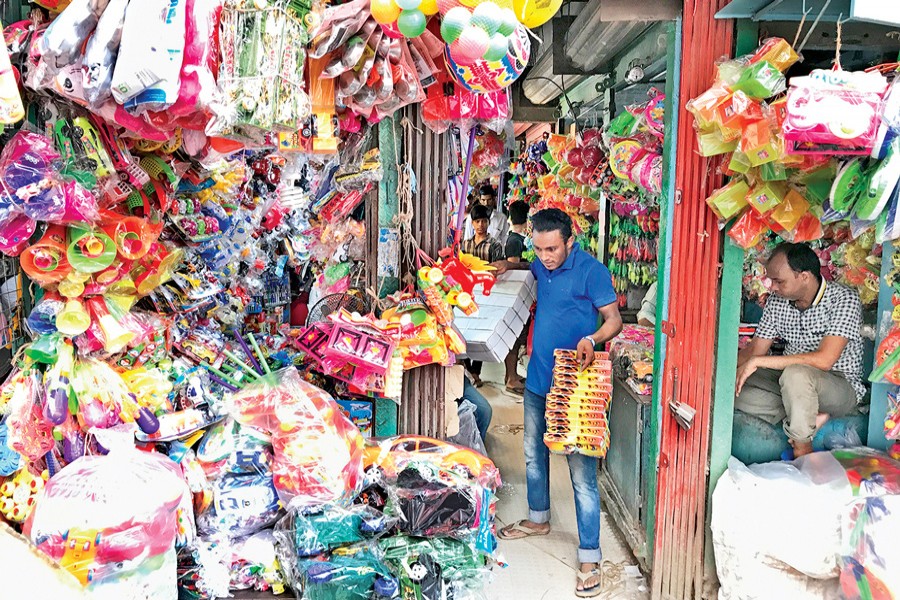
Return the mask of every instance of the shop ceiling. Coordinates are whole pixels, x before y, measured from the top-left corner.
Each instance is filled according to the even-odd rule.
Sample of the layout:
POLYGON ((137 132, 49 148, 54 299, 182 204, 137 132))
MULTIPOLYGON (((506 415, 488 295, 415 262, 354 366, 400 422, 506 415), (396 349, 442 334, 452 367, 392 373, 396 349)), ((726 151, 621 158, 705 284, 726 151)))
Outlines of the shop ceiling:
MULTIPOLYGON (((633 0, 590 0, 586 2, 567 2, 558 15, 537 32, 543 43, 533 45, 536 50, 531 66, 521 81, 521 93, 514 93, 514 120, 553 120, 557 115, 556 100, 589 78, 595 77, 609 87, 616 86, 615 67, 617 62, 647 34, 656 22, 675 19, 681 12, 681 0, 658 0, 654 2, 637 3, 633 0)), ((653 55, 648 63, 659 58, 653 55)))
POLYGON ((900 27, 900 1, 896 0, 734 0, 716 14, 717 19, 751 19, 757 21, 798 21, 805 16, 807 20, 815 20, 823 22, 850 21, 873 23, 896 27, 900 27))

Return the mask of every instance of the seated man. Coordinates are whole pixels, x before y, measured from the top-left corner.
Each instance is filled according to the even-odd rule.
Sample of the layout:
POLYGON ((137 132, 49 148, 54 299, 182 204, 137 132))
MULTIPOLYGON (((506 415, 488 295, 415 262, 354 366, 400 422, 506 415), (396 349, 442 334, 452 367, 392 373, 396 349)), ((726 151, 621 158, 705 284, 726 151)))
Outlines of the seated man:
POLYGON ((754 339, 738 356, 735 409, 754 415, 773 424, 783 421, 796 457, 811 453, 814 434, 829 416, 844 416, 855 411, 866 390, 862 381, 863 343, 860 333, 862 308, 857 292, 822 279, 818 257, 808 245, 783 243, 774 250, 766 266, 772 292, 766 305, 754 339), (767 356, 775 338, 787 341, 784 356, 767 356))

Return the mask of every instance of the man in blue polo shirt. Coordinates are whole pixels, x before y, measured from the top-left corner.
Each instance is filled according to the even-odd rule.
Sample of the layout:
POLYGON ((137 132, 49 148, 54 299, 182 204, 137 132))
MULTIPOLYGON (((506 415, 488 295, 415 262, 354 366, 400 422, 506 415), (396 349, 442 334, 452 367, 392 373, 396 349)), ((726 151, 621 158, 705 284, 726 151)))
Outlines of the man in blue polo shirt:
MULTIPOLYGON (((525 453, 529 517, 499 531, 500 539, 518 539, 549 534, 550 528, 549 451, 543 440, 546 429, 545 402, 552 383, 553 355, 555 349, 576 349, 583 368, 593 362, 595 345, 606 343, 622 330, 622 322, 617 305, 617 299, 608 269, 574 242, 571 219, 560 209, 546 209, 533 214, 533 248, 539 260, 530 264, 502 261, 493 264, 499 274, 511 269, 530 269, 537 280, 537 307, 535 317, 532 357, 529 363, 524 395, 525 453), (600 314, 604 322, 598 329, 600 314)), ((579 598, 600 595, 600 501, 598 483, 598 459, 580 454, 566 456, 574 489, 579 539, 578 557, 581 564, 576 589, 579 598)))

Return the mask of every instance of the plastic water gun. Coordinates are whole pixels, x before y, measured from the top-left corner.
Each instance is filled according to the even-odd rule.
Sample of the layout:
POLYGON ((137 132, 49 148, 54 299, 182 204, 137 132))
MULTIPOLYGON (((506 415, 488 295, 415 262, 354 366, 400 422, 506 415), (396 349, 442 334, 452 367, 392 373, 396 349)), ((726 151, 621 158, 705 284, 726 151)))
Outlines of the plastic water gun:
POLYGON ((6 480, 0 487, 0 513, 8 520, 20 523, 27 519, 35 505, 38 494, 42 491, 49 475, 46 470, 40 475, 35 475, 26 469, 22 469, 14 476, 6 480))

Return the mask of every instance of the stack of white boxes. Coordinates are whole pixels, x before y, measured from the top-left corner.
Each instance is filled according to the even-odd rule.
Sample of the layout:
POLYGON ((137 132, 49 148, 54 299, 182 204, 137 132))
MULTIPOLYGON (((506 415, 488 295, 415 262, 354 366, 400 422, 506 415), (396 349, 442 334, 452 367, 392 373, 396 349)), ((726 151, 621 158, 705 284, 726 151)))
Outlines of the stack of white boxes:
POLYGON ((476 287, 474 297, 479 309, 473 316, 467 316, 456 308, 454 324, 465 339, 467 347, 466 358, 488 362, 502 362, 523 330, 530 314, 531 307, 536 297, 536 282, 529 271, 509 271, 499 277, 489 296, 484 296, 481 292, 481 286, 476 287))

